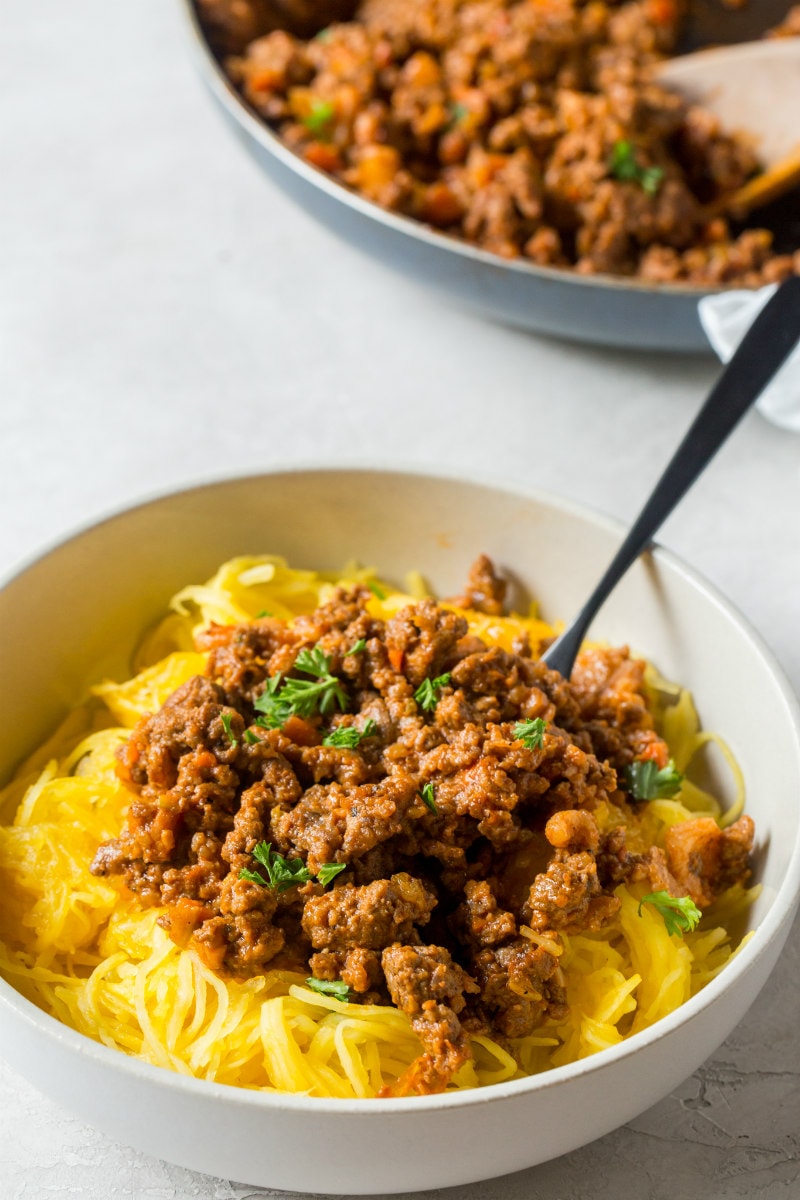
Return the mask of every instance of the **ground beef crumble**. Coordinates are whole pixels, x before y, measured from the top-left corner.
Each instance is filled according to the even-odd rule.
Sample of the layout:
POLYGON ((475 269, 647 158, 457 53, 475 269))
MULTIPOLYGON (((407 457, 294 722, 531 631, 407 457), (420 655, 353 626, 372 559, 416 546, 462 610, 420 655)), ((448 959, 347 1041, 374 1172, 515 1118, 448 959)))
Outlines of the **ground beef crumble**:
MULTIPOLYGON (((800 272, 800 253, 777 254, 766 229, 733 230, 715 211, 713 202, 739 188, 758 168, 756 156, 744 137, 724 132, 716 118, 656 83, 652 68, 677 46, 688 0, 322 0, 197 0, 200 16, 230 78, 250 104, 298 155, 372 201, 507 258, 522 257, 542 266, 571 268, 582 274, 637 276, 652 283, 689 282, 703 287, 758 286, 800 272), (614 165, 622 145, 627 170, 614 165)), ((788 37, 800 33, 800 6, 774 34, 788 37)))
MULTIPOLYGON (((643 683, 643 666, 624 649, 594 648, 583 651, 570 682, 551 670, 524 644, 514 653, 487 645, 471 634, 461 613, 426 599, 383 621, 370 615, 368 588, 338 589, 329 602, 288 624, 268 617, 240 626, 210 626, 198 638, 207 655, 207 675, 194 677, 136 727, 119 753, 118 773, 133 797, 121 836, 99 847, 91 869, 98 875, 119 875, 141 903, 167 906, 162 922, 178 945, 192 947, 210 968, 241 979, 278 965, 349 985, 353 1002, 393 1003, 408 1015, 425 1051, 397 1086, 397 1093, 440 1091, 469 1055, 469 1034, 483 1031, 502 1041, 531 1034, 545 1017, 565 1014, 565 994, 557 951, 561 933, 603 929, 620 907, 613 889, 622 881, 644 881, 705 906, 733 882, 747 880, 754 828, 746 817, 724 831, 706 817, 670 829, 664 849, 637 854, 627 847, 624 825, 602 834, 593 813, 604 799, 626 808, 625 767, 644 756, 664 766, 670 753, 653 726, 643 683), (327 714, 291 715, 277 727, 265 727, 255 706, 269 679, 305 679, 297 655, 320 648, 346 700, 327 714), (305 879, 282 889, 242 876, 258 865, 252 853, 262 843, 305 868, 305 879), (370 731, 356 746, 322 745, 325 735, 353 729, 370 731), (543 720, 541 744, 515 736, 516 723, 543 720), (436 678, 435 702, 423 706, 417 689, 436 678), (324 885, 317 877, 324 865, 342 868, 324 885)), ((488 559, 480 557, 455 605, 501 614, 505 588, 488 559)))

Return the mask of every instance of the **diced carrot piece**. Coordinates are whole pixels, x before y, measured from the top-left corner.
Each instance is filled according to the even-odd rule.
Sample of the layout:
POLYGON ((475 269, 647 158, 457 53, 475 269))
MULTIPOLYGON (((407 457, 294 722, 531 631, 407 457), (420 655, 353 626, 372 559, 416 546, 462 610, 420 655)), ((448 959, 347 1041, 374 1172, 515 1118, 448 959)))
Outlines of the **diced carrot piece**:
POLYGON ((282 732, 296 744, 303 746, 319 745, 320 737, 318 730, 309 722, 303 718, 293 714, 282 726, 282 732))
POLYGON ((388 651, 388 655, 391 666, 396 672, 400 673, 402 669, 404 654, 402 648, 390 647, 388 651))
POLYGON ((341 155, 335 147, 318 141, 312 141, 305 147, 304 156, 309 163, 325 171, 332 172, 341 169, 342 164, 341 155))
POLYGON ((669 750, 665 743, 659 739, 652 742, 642 750, 639 756, 642 761, 646 761, 650 760, 655 762, 659 769, 665 768, 669 761, 669 750))
POLYGON ((398 151, 390 146, 375 144, 364 148, 358 165, 358 185, 367 195, 375 195, 383 188, 392 182, 400 166, 400 157, 398 151))
POLYGON ((191 936, 211 913, 202 902, 182 896, 168 911, 169 919, 169 937, 177 945, 182 948, 186 947, 191 936))
POLYGON ((447 226, 459 222, 465 213, 460 201, 446 184, 440 182, 433 184, 427 188, 420 215, 422 219, 438 226, 447 226))

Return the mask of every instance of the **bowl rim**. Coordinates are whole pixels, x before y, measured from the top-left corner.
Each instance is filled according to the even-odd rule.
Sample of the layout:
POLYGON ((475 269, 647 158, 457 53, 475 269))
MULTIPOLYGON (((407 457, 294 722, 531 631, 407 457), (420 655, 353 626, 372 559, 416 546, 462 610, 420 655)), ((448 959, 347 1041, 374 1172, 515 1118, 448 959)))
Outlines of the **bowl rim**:
POLYGON ((662 283, 598 272, 593 275, 581 275, 573 270, 539 265, 523 258, 506 259, 465 240, 450 236, 410 217, 392 212, 367 199, 290 150, 275 132, 237 90, 228 78, 210 45, 199 17, 195 0, 178 0, 185 26, 190 34, 194 55, 205 81, 217 99, 236 122, 263 148, 289 170, 309 184, 374 222, 386 226, 396 233, 432 246, 436 249, 501 272, 577 285, 590 291, 608 289, 643 294, 699 300, 706 296, 728 293, 736 289, 681 283, 662 283))
MULTIPOLYGON (((412 1112, 447 1110, 467 1105, 493 1104, 566 1084, 571 1080, 592 1075, 626 1059, 697 1019, 720 997, 754 969, 784 925, 789 923, 800 900, 800 828, 787 868, 768 911, 745 944, 717 977, 672 1013, 616 1045, 587 1058, 536 1075, 461 1091, 380 1100, 313 1097, 303 1094, 260 1091, 183 1075, 138 1059, 95 1041, 40 1009, 0 977, 0 1013, 10 1012, 50 1042, 58 1043, 99 1068, 111 1068, 144 1084, 158 1085, 180 1094, 215 1100, 237 1107, 347 1116, 358 1114, 385 1119, 412 1112)), ((123 503, 53 539, 0 574, 0 593, 46 557, 96 530, 143 509, 190 493, 284 475, 313 474, 386 474, 482 488, 529 501, 580 520, 621 538, 627 530, 624 522, 548 491, 471 472, 468 478, 456 471, 423 469, 394 462, 340 464, 300 461, 258 471, 213 473, 175 487, 154 489, 133 502, 123 503)), ((793 729, 797 763, 800 768, 800 704, 776 656, 742 613, 710 582, 670 550, 655 542, 648 554, 700 594, 725 616, 762 660, 784 704, 793 729)))

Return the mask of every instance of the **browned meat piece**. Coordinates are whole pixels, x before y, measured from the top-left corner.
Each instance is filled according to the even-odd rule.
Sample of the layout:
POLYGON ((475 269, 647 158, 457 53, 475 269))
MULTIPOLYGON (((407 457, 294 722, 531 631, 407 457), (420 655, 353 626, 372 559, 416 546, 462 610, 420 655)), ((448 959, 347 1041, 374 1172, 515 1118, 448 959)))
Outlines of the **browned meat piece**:
POLYGON ((307 790, 297 805, 290 812, 274 808, 271 820, 272 835, 282 852, 304 855, 312 872, 316 872, 325 862, 346 861, 358 857, 402 831, 407 812, 417 801, 418 786, 411 777, 391 776, 376 784, 369 784, 346 792, 339 785, 333 784, 327 787, 316 785, 307 790))
POLYGON ((478 946, 493 946, 513 938, 517 932, 517 923, 512 913, 499 908, 494 892, 487 881, 467 881, 464 889, 465 899, 457 913, 457 922, 470 942, 478 946))
POLYGON ((459 607, 477 610, 492 615, 502 615, 508 584, 496 573, 493 563, 486 555, 479 555, 470 568, 464 593, 452 598, 449 602, 459 607))
POLYGON ((303 927, 315 950, 327 949, 333 951, 348 950, 359 947, 377 951, 391 944, 410 940, 417 926, 427 925, 436 902, 436 895, 420 881, 404 872, 360 887, 347 884, 306 900, 302 920, 303 927))
MULTIPOLYGON (((169 697, 158 713, 141 721, 122 748, 119 758, 119 773, 124 782, 140 790, 148 788, 151 794, 160 795, 176 786, 181 758, 192 752, 212 750, 219 761, 226 763, 233 761, 236 755, 220 718, 225 702, 225 693, 217 685, 202 677, 196 676, 180 687, 169 697)), ((241 719, 237 713, 231 712, 232 727, 241 733, 241 719)))
POLYGON ((443 610, 432 600, 425 600, 414 606, 404 609, 389 621, 386 628, 386 642, 390 659, 402 663, 402 671, 412 686, 416 688, 427 678, 436 678, 448 669, 455 652, 456 644, 467 632, 467 623, 464 618, 443 610))
POLYGON ((242 793, 239 808, 233 819, 233 827, 227 836, 221 851, 221 856, 236 873, 243 868, 251 867, 251 856, 258 843, 269 840, 270 819, 272 810, 277 804, 297 801, 302 793, 296 777, 289 766, 276 757, 267 764, 274 769, 265 771, 265 777, 242 793), (286 785, 276 793, 275 782, 277 777, 283 777, 286 785))
POLYGON ((336 952, 325 950, 312 954, 309 963, 313 976, 323 980, 336 981, 340 980, 349 986, 356 994, 374 993, 374 1002, 381 1002, 382 996, 378 990, 383 980, 380 952, 359 947, 348 950, 336 952))
POLYGON ((530 1034, 539 1026, 544 1015, 549 1012, 556 1017, 564 1014, 563 997, 557 956, 520 936, 506 945, 481 949, 471 959, 471 969, 480 987, 480 1003, 491 1015, 492 1025, 506 1037, 521 1037, 530 1034))
MULTIPOLYGON (((99 848, 91 868, 94 874, 122 873, 130 889, 149 901, 158 899, 165 876, 163 868, 151 869, 154 864, 168 864, 186 853, 186 843, 199 833, 202 846, 209 837, 215 841, 232 825, 239 776, 234 766, 236 753, 221 721, 223 693, 215 684, 197 676, 175 691, 156 715, 142 720, 120 751, 118 771, 122 779, 141 796, 131 804, 125 828, 121 836, 99 848)), ((202 865, 188 894, 197 896, 219 877, 215 863, 202 865)), ((232 729, 243 730, 242 720, 236 710, 228 709, 232 729)), ((177 897, 169 895, 168 904, 177 897)))
POLYGON ((580 810, 565 810, 556 813, 549 819, 545 827, 545 836, 552 846, 558 849, 565 850, 572 854, 585 850, 595 854, 600 844, 600 836, 596 821, 591 813, 580 810))
MULTIPOLYGON (((630 851, 627 845, 627 835, 624 826, 619 826, 607 833, 601 840, 601 846, 596 856, 598 876, 605 888, 611 890, 621 882, 630 881, 634 882, 646 879, 650 876, 650 859, 641 854, 630 851)), ((653 890, 659 890, 656 885, 653 890)))
POLYGON ((393 945, 383 951, 381 962, 392 1002, 410 1017, 412 1025, 426 1051, 410 1068, 394 1093, 416 1092, 423 1094, 442 1090, 455 1072, 469 1057, 469 1044, 458 1018, 466 1003, 464 993, 475 993, 479 988, 443 947, 393 945))
POLYGON ((750 876, 750 857, 753 845, 754 825, 750 816, 743 816, 727 829, 721 830, 712 818, 697 818, 671 827, 667 832, 665 842, 668 867, 678 887, 677 894, 690 896, 700 909, 707 907, 720 894, 735 883, 745 883, 750 876))
POLYGON ((644 677, 645 662, 630 658, 627 648, 595 647, 582 651, 578 657, 571 679, 572 690, 579 703, 581 723, 590 733, 598 757, 606 759, 618 770, 646 753, 664 767, 670 756, 666 744, 655 732, 645 692, 644 677))
POLYGON ((281 646, 295 643, 285 623, 274 619, 263 619, 248 625, 228 626, 213 624, 199 634, 197 641, 198 649, 210 651, 206 674, 224 689, 226 695, 232 696, 238 694, 251 702, 260 694, 268 674, 268 662, 281 646))
MULTIPOLYGON (((539 769, 540 776, 551 785, 547 798, 555 810, 583 806, 591 808, 600 801, 608 798, 616 789, 616 775, 606 762, 602 761, 591 751, 586 751, 576 744, 578 736, 569 734, 555 726, 551 726, 546 734, 544 743, 545 757, 539 769)), ((585 737, 587 746, 592 746, 591 737, 585 737)))
POLYGON ((536 930, 599 929, 619 910, 619 899, 603 894, 597 875, 596 863, 593 855, 586 851, 571 855, 558 850, 547 871, 537 876, 530 890, 526 910, 530 926, 536 930))

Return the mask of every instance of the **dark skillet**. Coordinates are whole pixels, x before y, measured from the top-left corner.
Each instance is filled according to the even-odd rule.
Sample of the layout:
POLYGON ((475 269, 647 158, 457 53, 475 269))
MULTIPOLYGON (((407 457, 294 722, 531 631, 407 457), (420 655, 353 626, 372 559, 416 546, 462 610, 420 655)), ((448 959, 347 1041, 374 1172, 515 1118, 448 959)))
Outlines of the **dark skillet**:
MULTIPOLYGON (((293 154, 241 97, 225 75, 219 58, 247 43, 259 30, 245 22, 233 40, 222 41, 212 19, 214 0, 179 0, 187 19, 187 26, 202 76, 230 125, 268 176, 298 204, 345 241, 411 279, 422 282, 459 305, 498 322, 566 339, 618 347, 679 352, 709 352, 709 345, 698 319, 697 301, 709 291, 687 284, 654 285, 633 279, 604 276, 581 276, 562 269, 539 267, 524 260, 506 260, 412 220, 379 208, 293 154), (205 28, 198 15, 198 5, 204 12, 205 28)), ((780 21, 791 6, 790 0, 758 0, 742 11, 724 8, 718 0, 697 0, 693 19, 687 27, 686 47, 749 38, 780 21)), ((257 20, 263 22, 266 13, 275 28, 281 25, 306 35, 330 22, 334 14, 345 19, 354 7, 354 0, 257 0, 257 20)), ((783 225, 776 229, 779 246, 798 246, 783 225)), ((752 222, 764 228, 761 216, 752 222)))

